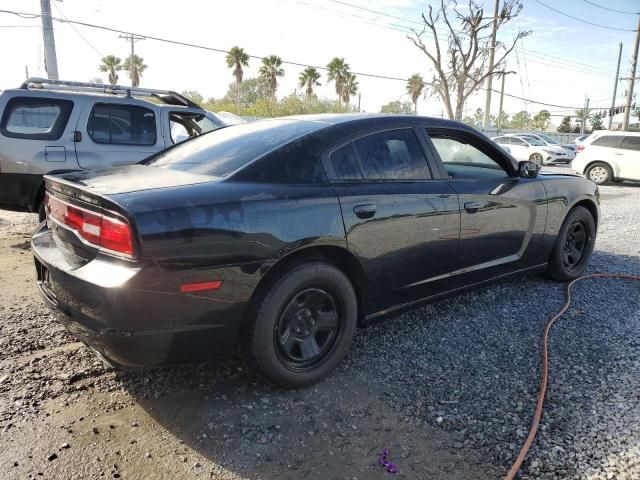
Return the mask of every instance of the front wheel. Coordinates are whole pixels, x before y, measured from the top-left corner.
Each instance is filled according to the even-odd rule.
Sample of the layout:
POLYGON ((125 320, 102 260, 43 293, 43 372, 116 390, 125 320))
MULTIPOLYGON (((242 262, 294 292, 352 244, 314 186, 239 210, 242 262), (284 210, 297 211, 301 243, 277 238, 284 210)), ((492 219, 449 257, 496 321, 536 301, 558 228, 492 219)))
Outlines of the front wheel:
POLYGON ((270 381, 284 388, 299 388, 316 383, 333 371, 346 354, 354 336, 357 322, 357 300, 353 286, 345 274, 331 265, 316 261, 301 264, 282 275, 265 291, 249 316, 249 327, 242 340, 246 362, 270 381))
POLYGON ((594 247, 596 235, 595 221, 591 213, 586 208, 578 206, 571 210, 567 216, 557 237, 549 263, 548 272, 552 279, 560 281, 569 281, 579 277, 583 274, 587 266, 594 247))

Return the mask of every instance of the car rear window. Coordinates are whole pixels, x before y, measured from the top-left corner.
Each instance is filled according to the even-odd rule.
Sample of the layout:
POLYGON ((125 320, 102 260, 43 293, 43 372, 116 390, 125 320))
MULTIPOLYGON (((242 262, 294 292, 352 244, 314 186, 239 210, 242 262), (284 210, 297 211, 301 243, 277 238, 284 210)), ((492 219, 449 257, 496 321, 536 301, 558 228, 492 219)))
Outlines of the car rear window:
POLYGON ((8 137, 38 140, 56 140, 61 137, 73 108, 73 102, 69 100, 46 98, 22 97, 14 97, 8 101, 0 121, 0 130, 4 136, 8 137))
POLYGON ((604 135, 604 136, 599 137, 592 142, 591 145, 600 147, 604 147, 619 148, 623 137, 621 136, 604 135))
POLYGON ((221 177, 225 177, 236 171, 262 155, 289 142, 294 139, 325 126, 324 123, 281 119, 274 119, 235 125, 219 129, 180 144, 144 163, 151 166, 221 177))

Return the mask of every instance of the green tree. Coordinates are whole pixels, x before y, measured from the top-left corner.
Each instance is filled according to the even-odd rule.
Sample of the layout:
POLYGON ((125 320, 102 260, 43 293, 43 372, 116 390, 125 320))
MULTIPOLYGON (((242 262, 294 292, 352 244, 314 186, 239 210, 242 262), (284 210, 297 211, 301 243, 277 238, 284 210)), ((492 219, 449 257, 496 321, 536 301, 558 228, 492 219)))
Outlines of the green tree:
POLYGON ((204 96, 197 91, 193 90, 187 90, 182 92, 182 96, 183 96, 195 103, 199 105, 203 105, 204 101, 204 96))
POLYGON ((417 114, 417 102, 423 91, 425 85, 423 77, 419 74, 414 74, 408 79, 406 87, 407 92, 410 96, 414 106, 414 114, 417 114))
POLYGON ((510 122, 510 127, 518 129, 525 129, 530 127, 531 123, 531 115, 527 111, 523 110, 514 114, 510 122))
POLYGON ((413 113, 414 109, 412 102, 406 101, 402 102, 399 100, 389 102, 381 107, 381 113, 409 114, 413 113))
POLYGON ((236 99, 237 113, 240 114, 240 100, 239 96, 240 92, 240 85, 243 79, 243 67, 248 67, 249 61, 249 55, 244 50, 238 46, 234 46, 229 52, 226 57, 227 68, 234 68, 232 73, 235 78, 237 98, 236 99))
POLYGON ((140 80, 142 76, 142 73, 146 70, 147 66, 144 62, 143 58, 139 56, 134 54, 132 62, 132 57, 127 57, 122 65, 122 69, 129 72, 131 83, 133 87, 138 87, 140 84, 140 80))
POLYGON ((276 55, 271 55, 262 59, 262 65, 259 70, 260 78, 269 86, 271 95, 275 99, 278 84, 277 79, 284 76, 285 72, 282 66, 282 59, 276 55))
POLYGON ((575 111, 576 117, 575 121, 576 123, 576 129, 574 129, 574 133, 580 133, 583 129, 582 127, 584 122, 584 132, 588 132, 588 123, 591 117, 589 109, 579 109, 575 111), (577 128, 577 132, 575 132, 576 130, 577 128))
POLYGON ((359 84, 356 78, 356 75, 350 72, 347 72, 342 87, 342 92, 341 94, 342 100, 345 106, 349 104, 351 96, 357 95, 359 84))
POLYGON ((545 131, 549 127, 551 116, 550 112, 547 110, 541 110, 534 116, 531 124, 535 128, 539 130, 545 131))
POLYGON ((592 131, 605 129, 605 127, 603 121, 603 114, 601 113, 597 113, 590 116, 589 121, 591 128, 592 131))
POLYGON ((270 97, 270 91, 269 86, 265 84, 263 80, 259 78, 249 78, 240 83, 238 89, 236 82, 230 83, 228 89, 223 99, 217 100, 219 102, 230 102, 237 103, 239 100, 240 109, 246 108, 251 105, 256 103, 258 100, 270 97))
POLYGON ((571 133, 572 129, 571 122, 571 117, 569 116, 565 116, 556 130, 560 133, 571 133))
POLYGON ((468 116, 463 119, 463 122, 469 125, 474 127, 480 123, 482 123, 484 117, 484 113, 482 108, 477 108, 473 114, 471 115, 473 116, 468 116))
POLYGON ((307 88, 305 90, 307 98, 310 98, 313 94, 313 90, 315 86, 320 86, 321 84, 319 80, 321 76, 317 69, 313 67, 307 67, 300 73, 299 78, 299 88, 307 88))
POLYGON ((327 65, 328 73, 327 77, 329 81, 334 81, 336 94, 339 102, 343 99, 343 87, 349 72, 349 65, 346 63, 344 58, 334 57, 327 65))
POLYGON ((499 129, 510 128, 510 122, 509 115, 505 112, 504 111, 499 115, 495 115, 491 116, 491 120, 493 125, 499 129))
POLYGON ((122 70, 121 58, 117 57, 113 55, 107 55, 101 59, 101 63, 99 66, 99 71, 104 72, 108 72, 108 80, 111 85, 116 85, 118 81, 118 76, 117 72, 122 70))

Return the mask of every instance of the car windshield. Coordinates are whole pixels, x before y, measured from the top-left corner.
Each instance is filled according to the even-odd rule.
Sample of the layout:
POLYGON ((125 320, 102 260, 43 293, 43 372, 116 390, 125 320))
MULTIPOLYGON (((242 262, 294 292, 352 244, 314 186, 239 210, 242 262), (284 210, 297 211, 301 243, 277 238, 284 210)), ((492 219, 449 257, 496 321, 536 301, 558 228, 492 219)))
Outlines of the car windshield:
POLYGON ((526 141, 529 145, 536 146, 543 146, 546 144, 534 137, 530 137, 526 136, 528 137, 519 137, 526 141))
POLYGON ((559 144, 553 138, 548 135, 544 134, 537 134, 537 135, 549 144, 559 144))
POLYGON ((174 147, 145 163, 150 166, 210 175, 217 177, 225 177, 236 171, 260 156, 298 137, 323 127, 324 123, 294 120, 275 119, 235 125, 216 130, 178 145, 174 147))

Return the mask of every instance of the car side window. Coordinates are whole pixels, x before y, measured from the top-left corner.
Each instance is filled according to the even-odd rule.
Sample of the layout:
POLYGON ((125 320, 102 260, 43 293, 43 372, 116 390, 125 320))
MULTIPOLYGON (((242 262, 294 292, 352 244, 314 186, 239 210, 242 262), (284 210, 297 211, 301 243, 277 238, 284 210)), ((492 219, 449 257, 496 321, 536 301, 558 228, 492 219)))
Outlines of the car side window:
POLYGON ((640 137, 638 136, 630 136, 628 137, 624 137, 624 138, 622 142, 622 149, 638 151, 640 151, 640 137))
POLYGON ((87 126, 87 132, 94 142, 104 144, 137 145, 154 145, 157 139, 155 115, 152 110, 139 106, 116 104, 96 103, 91 112, 87 126))
POLYGON ((511 138, 511 144, 514 145, 523 146, 527 146, 527 143, 521 139, 517 138, 511 138))
POLYGON ((511 144, 510 137, 498 137, 494 139, 495 142, 501 145, 507 145, 511 144))
POLYGON ((426 158, 412 129, 405 128, 371 134, 353 141, 333 151, 324 163, 328 179, 332 181, 390 181, 423 180, 431 178, 426 158))
POLYGON ((508 172, 495 160, 474 146, 460 139, 443 135, 441 136, 432 134, 431 139, 442 161, 449 176, 455 179, 486 179, 505 178, 509 176, 508 172))
POLYGON ((0 122, 0 130, 4 136, 8 137, 38 140, 57 140, 62 136, 73 107, 73 102, 69 100, 46 98, 24 97, 14 97, 8 101, 0 122))
POLYGON ((591 145, 601 147, 620 148, 621 144, 622 136, 606 135, 599 137, 592 142, 591 145))

